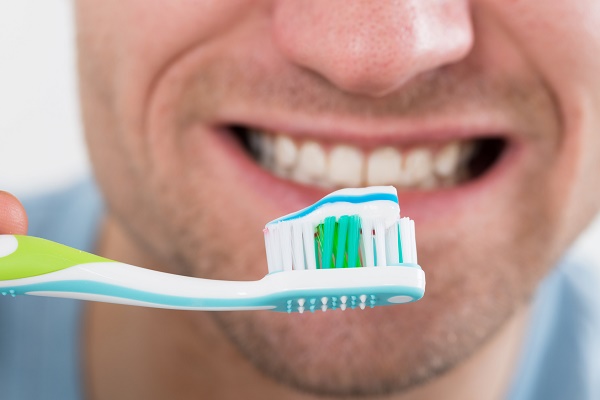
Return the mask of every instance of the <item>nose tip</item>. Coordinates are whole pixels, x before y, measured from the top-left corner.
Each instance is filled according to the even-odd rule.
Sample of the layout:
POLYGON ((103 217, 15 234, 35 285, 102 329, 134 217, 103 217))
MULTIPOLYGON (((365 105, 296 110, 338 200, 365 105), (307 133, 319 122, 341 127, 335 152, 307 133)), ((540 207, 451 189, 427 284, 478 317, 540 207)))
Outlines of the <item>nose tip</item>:
POLYGON ((276 44, 287 59, 322 76, 343 91, 376 97, 383 96, 396 90, 417 75, 458 61, 467 55, 473 44, 472 29, 468 7, 464 0, 411 0, 397 1, 339 0, 317 1, 277 0, 274 17, 274 35, 276 44))

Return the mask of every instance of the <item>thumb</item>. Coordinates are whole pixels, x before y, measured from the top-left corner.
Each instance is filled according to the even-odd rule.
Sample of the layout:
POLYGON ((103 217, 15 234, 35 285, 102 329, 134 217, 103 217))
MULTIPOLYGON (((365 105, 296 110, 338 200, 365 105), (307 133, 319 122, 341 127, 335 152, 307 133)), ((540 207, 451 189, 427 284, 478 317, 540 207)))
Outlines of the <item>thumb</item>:
POLYGON ((26 213, 24 208, 17 198, 9 193, 0 190, 0 234, 19 234, 23 235, 27 233, 28 222, 26 213))

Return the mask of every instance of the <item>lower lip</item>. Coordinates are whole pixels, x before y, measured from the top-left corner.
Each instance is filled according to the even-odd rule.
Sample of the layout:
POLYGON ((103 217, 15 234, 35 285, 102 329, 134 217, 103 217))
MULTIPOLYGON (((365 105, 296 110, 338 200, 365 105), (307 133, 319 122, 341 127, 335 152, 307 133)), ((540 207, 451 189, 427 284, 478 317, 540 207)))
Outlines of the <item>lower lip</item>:
MULTIPOLYGON (((402 213, 420 223, 425 223, 459 213, 472 211, 473 204, 493 204, 493 199, 502 188, 503 181, 510 181, 511 171, 517 169, 523 154, 523 145, 515 141, 507 141, 502 154, 491 168, 478 178, 454 187, 429 190, 399 190, 398 195, 402 213)), ((226 129, 215 128, 211 132, 232 165, 245 175, 248 189, 263 194, 265 210, 271 219, 296 211, 316 202, 332 191, 326 189, 301 184, 279 178, 260 167, 249 155, 236 138, 226 129)))

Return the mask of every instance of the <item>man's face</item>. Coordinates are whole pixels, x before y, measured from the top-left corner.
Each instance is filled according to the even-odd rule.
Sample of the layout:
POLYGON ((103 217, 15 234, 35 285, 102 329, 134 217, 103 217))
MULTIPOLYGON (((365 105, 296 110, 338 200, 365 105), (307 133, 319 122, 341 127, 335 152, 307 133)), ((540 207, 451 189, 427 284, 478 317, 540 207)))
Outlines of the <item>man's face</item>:
POLYGON ((419 259, 429 280, 425 298, 416 304, 378 309, 289 316, 266 312, 213 314, 225 333, 263 372, 308 391, 335 393, 369 393, 398 390, 445 371, 478 349, 530 296, 535 286, 597 209, 600 194, 594 179, 600 165, 600 119, 600 56, 600 4, 596 1, 417 0, 395 1, 179 1, 107 1, 80 1, 77 5, 83 112, 92 158, 110 210, 134 241, 175 272, 217 279, 258 279, 266 273, 262 228, 267 221, 303 207, 338 187, 392 184, 398 188, 402 214, 416 219, 419 259))

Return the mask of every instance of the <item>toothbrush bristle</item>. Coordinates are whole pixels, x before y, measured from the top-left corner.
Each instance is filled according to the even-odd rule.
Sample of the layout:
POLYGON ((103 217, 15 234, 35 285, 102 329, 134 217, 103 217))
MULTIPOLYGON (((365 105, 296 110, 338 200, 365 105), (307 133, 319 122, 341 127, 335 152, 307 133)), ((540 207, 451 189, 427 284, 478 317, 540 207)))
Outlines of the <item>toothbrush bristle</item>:
POLYGON ((316 225, 303 220, 283 221, 269 225, 264 229, 269 272, 313 269, 354 268, 417 263, 414 229, 414 221, 404 217, 390 221, 378 216, 342 215, 338 217, 332 216, 326 217, 316 225))

